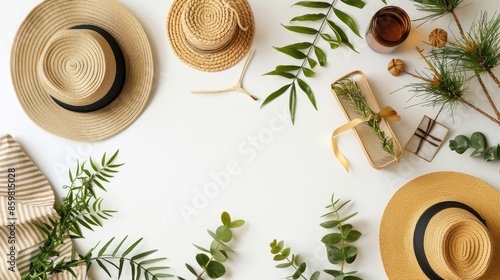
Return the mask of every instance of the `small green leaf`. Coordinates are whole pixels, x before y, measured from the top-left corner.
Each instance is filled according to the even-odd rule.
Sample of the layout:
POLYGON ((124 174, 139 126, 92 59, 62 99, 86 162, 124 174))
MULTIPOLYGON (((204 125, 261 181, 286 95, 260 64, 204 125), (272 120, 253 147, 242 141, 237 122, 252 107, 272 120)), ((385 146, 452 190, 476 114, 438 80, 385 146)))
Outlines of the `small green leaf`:
POLYGON ((347 14, 335 8, 334 7, 334 12, 337 17, 353 31, 357 36, 361 37, 360 33, 354 20, 347 14))
POLYGON ((139 260, 156 252, 158 251, 155 249, 153 250, 147 251, 136 255, 131 258, 131 260, 136 261, 134 260, 139 260))
POLYGON ((284 46, 286 47, 274 47, 274 49, 275 49, 282 53, 286 54, 294 58, 299 59, 304 59, 307 57, 306 54, 305 54, 299 50, 284 46))
POLYGON ((101 249, 98 253, 98 256, 102 256, 105 252, 111 243, 114 241, 115 237, 112 237, 101 249))
POLYGON ((308 58, 308 62, 311 68, 314 68, 317 64, 317 63, 314 59, 310 58, 308 58))
POLYGON ((344 274, 342 271, 336 270, 325 269, 324 272, 335 277, 336 277, 340 276, 344 274))
POLYGON ((303 34, 314 35, 318 33, 318 29, 317 31, 316 29, 304 26, 296 26, 284 25, 282 24, 283 27, 290 31, 303 34))
POLYGON ((348 275, 344 277, 344 280, 363 280, 363 279, 352 275, 348 275))
POLYGON ((295 121, 296 107, 296 87, 294 83, 291 88, 289 99, 289 108, 292 125, 295 121))
POLYGON ((362 233, 356 230, 351 230, 347 235, 345 239, 345 241, 350 242, 350 243, 354 242, 358 240, 362 234, 362 233))
POLYGON ((224 266, 220 263, 216 261, 211 261, 207 266, 205 269, 208 276, 213 279, 219 278, 223 276, 226 272, 226 270, 224 266))
POLYGON ((316 21, 324 19, 326 15, 322 13, 318 13, 320 14, 307 14, 300 16, 295 17, 291 19, 291 22, 296 21, 316 21))
POLYGON ((487 145, 487 141, 483 133, 479 132, 474 132, 471 136, 470 141, 471 139, 471 145, 476 149, 471 155, 471 157, 476 157, 482 155, 482 154, 486 149, 487 145))
POLYGON ((311 1, 301 1, 294 4, 294 5, 306 7, 313 8, 327 8, 331 7, 331 4, 327 2, 311 1))
POLYGON ((333 39, 330 34, 322 33, 321 36, 325 41, 329 43, 331 49, 335 49, 339 47, 341 43, 341 41, 336 39, 333 39))
POLYGON ((216 231, 216 235, 218 239, 224 242, 228 242, 232 239, 233 235, 231 230, 227 226, 223 225, 225 226, 219 226, 216 231))
POLYGON ((296 76, 293 74, 285 72, 277 71, 278 70, 275 70, 268 72, 263 75, 272 75, 281 76, 285 78, 292 79, 294 79, 296 76))
POLYGON ((357 51, 354 47, 350 42, 347 35, 346 34, 343 30, 332 21, 330 20, 327 21, 327 22, 329 26, 340 38, 343 44, 344 44, 354 51, 357 52, 357 51))
POLYGON ((365 5, 365 3, 361 0, 340 0, 344 3, 348 5, 356 7, 362 9, 365 5))
POLYGON ((223 225, 228 226, 231 222, 231 218, 229 213, 225 212, 224 211, 221 215, 221 220, 223 224, 223 225))
POLYGON ((356 258, 358 251, 358 250, 356 247, 352 246, 346 246, 344 249, 344 257, 347 263, 353 263, 356 258))
POLYGON ((311 77, 315 76, 316 73, 312 70, 308 68, 303 68, 302 70, 305 76, 307 77, 311 77))
POLYGON ((310 280, 319 280, 320 274, 320 273, 321 272, 317 271, 315 272, 311 275, 310 280))
POLYGON ((449 146, 451 150, 457 152, 458 154, 462 154, 472 145, 470 139, 464 135, 459 135, 454 138, 454 139, 449 141, 449 146))
POLYGON ((210 260, 209 256, 205 255, 207 254, 200 253, 195 256, 195 258, 198 264, 199 265, 203 268, 205 268, 207 264, 210 260))
POLYGON ((286 259, 286 257, 281 254, 278 254, 274 256, 273 259, 275 261, 281 261, 286 259))
POLYGON ((128 248, 122 255, 122 257, 124 257, 130 253, 142 240, 144 238, 141 238, 139 239, 128 248))
POLYGON ((261 108, 281 95, 292 85, 290 84, 289 84, 282 87, 269 95, 263 102, 261 106, 261 108))
POLYGON ((327 58, 325 52, 320 48, 316 46, 314 48, 315 54, 318 60, 318 61, 321 66, 325 66, 327 62, 327 58))
POLYGON ((298 50, 309 49, 307 48, 311 47, 312 43, 308 42, 299 42, 301 43, 297 43, 285 46, 283 47, 295 49, 298 50))
POLYGON ((108 276, 109 277, 111 278, 111 274, 105 265, 98 259, 96 259, 96 261, 99 266, 108 276))
POLYGON ((297 78, 297 82, 299 86, 302 90, 307 96, 314 107, 317 110, 316 102, 313 91, 312 90, 306 82, 299 78, 297 78))
POLYGON ((292 65, 281 65, 276 67, 276 71, 280 72, 284 72, 295 71, 301 69, 301 67, 300 66, 292 65))
POLYGON ((227 256, 220 251, 220 250, 213 248, 210 250, 211 254, 216 261, 221 262, 225 262, 227 260, 227 256))
POLYGON ((331 221, 324 222, 319 225, 323 227, 324 228, 329 229, 334 227, 338 225, 341 222, 338 220, 329 220, 331 221))
POLYGON ((291 262, 287 262, 285 263, 279 264, 274 267, 279 268, 287 268, 293 265, 292 264, 291 262))
POLYGON ((229 228, 238 228, 244 225, 245 223, 245 221, 240 219, 238 220, 232 221, 229 226, 229 228))
POLYGON ((342 250, 334 246, 326 246, 327 253, 327 257, 330 263, 334 264, 338 264, 342 261, 343 257, 342 250))
POLYGON ((331 233, 326 235, 320 240, 325 244, 325 245, 330 246, 340 243, 342 241, 342 237, 340 233, 331 233))
POLYGON ((282 252, 282 254, 284 257, 288 257, 290 255, 291 249, 289 248, 285 248, 282 252))
POLYGON ((190 272, 195 276, 197 276, 198 273, 196 271, 192 266, 186 263, 185 265, 190 272))

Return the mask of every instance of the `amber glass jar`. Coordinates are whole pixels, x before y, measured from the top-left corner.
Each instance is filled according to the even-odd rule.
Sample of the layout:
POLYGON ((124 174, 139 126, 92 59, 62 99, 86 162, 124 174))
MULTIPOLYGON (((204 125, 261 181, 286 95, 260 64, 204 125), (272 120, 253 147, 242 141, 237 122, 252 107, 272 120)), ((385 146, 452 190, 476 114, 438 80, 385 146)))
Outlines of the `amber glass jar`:
POLYGON ((401 8, 394 6, 386 6, 374 14, 367 29, 365 38, 368 45, 371 49, 379 53, 390 53, 408 37, 411 27, 411 21, 407 13, 401 8))

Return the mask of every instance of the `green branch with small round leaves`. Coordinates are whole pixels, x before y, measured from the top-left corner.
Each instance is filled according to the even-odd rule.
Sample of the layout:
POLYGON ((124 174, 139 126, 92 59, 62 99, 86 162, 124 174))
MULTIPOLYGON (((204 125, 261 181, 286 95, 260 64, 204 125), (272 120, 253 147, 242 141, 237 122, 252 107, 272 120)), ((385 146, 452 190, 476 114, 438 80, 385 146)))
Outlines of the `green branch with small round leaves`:
MULTIPOLYGON (((331 195, 330 204, 325 207, 331 210, 321 217, 334 216, 334 218, 319 225, 326 229, 337 229, 337 231, 332 233, 326 234, 321 240, 326 247, 327 257, 330 263, 336 265, 340 265, 340 269, 324 269, 323 272, 334 277, 334 280, 342 279, 349 280, 363 280, 356 275, 358 271, 345 271, 346 265, 354 262, 358 253, 358 249, 351 244, 360 238, 362 234, 360 231, 354 229, 352 225, 345 222, 357 215, 357 212, 344 216, 340 215, 341 210, 351 202, 350 200, 342 202, 340 199, 335 199, 335 195, 331 195)), ((272 254, 274 255, 273 260, 280 263, 275 268, 286 269, 293 268, 293 274, 288 277, 292 279, 317 280, 320 278, 321 271, 314 271, 308 279, 304 274, 307 267, 306 261, 300 262, 298 260, 297 255, 293 254, 290 247, 285 247, 284 240, 278 241, 275 238, 270 244, 272 254)))
MULTIPOLYGON (((215 232, 208 230, 209 234, 213 239, 209 249, 193 244, 198 249, 203 252, 196 255, 195 260, 202 269, 202 272, 197 272, 192 265, 185 263, 187 268, 196 278, 196 280, 202 280, 205 274, 212 279, 216 279, 221 277, 226 273, 226 269, 223 264, 228 260, 228 253, 234 253, 233 249, 229 247, 227 243, 231 241, 233 237, 232 229, 238 228, 244 225, 245 221, 243 220, 232 220, 230 215, 226 212, 222 212, 221 217, 222 224, 217 228, 215 232)), ((183 278, 178 277, 179 279, 184 280, 183 278)))

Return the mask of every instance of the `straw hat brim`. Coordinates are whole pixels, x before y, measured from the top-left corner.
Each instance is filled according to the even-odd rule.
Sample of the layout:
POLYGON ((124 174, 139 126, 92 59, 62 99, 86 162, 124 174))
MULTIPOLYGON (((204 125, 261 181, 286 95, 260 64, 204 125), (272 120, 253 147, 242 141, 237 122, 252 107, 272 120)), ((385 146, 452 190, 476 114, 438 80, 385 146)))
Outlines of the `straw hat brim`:
POLYGON ((172 5, 169 12, 167 22, 167 31, 171 47, 175 55, 186 64, 196 69, 209 72, 221 71, 231 67, 237 63, 247 54, 250 49, 254 34, 255 27, 253 14, 250 6, 246 0, 232 0, 232 5, 236 10, 243 26, 249 29, 245 31, 237 27, 236 34, 232 41, 223 49, 219 51, 210 53, 202 52, 192 47, 187 40, 182 29, 181 18, 184 6, 188 0, 175 0, 172 5))
POLYGON ((496 279, 500 273, 500 194, 496 189, 481 180, 466 174, 453 172, 436 172, 419 177, 407 183, 396 192, 387 205, 382 218, 380 230, 380 248, 383 264, 388 277, 392 280, 403 279, 428 279, 419 266, 413 250, 413 234, 417 220, 427 208, 439 202, 446 201, 455 201, 463 203, 473 208, 485 221, 493 239, 493 245, 494 255, 488 270, 481 279, 496 279))
POLYGON ((70 1, 52 0, 45 0, 33 9, 24 20, 17 32, 11 54, 11 73, 14 87, 19 101, 27 115, 38 125, 45 130, 62 137, 80 141, 97 141, 113 136, 133 123, 140 115, 148 103, 153 81, 153 60, 152 51, 144 29, 135 17, 123 6, 115 0, 74 0, 70 1), (48 92, 44 91, 37 74, 36 66, 46 43, 57 31, 66 29, 81 24, 88 24, 98 26, 111 34, 118 43, 124 55, 127 72, 124 86, 118 98, 109 105, 97 111, 85 113, 78 113, 64 109, 55 103, 48 92))

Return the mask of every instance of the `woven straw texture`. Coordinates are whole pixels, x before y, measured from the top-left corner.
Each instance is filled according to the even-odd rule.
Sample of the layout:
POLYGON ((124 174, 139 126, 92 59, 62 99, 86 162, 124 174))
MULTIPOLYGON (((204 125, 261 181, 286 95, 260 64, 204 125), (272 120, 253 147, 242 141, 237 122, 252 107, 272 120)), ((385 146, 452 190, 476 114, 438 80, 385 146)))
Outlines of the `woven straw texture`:
MULTIPOLYGON (((43 129, 62 137, 82 141, 97 141, 113 136, 133 123, 141 114, 148 102, 153 80, 153 59, 150 44, 142 27, 135 17, 124 7, 115 0, 45 0, 31 11, 20 26, 15 38, 11 54, 11 71, 13 83, 19 101, 28 116, 43 129), (124 55, 127 74, 121 94, 109 105, 97 111, 86 113, 73 112, 62 108, 53 101, 50 95, 53 94, 68 98, 70 91, 77 92, 97 92, 88 86, 95 84, 85 78, 74 83, 66 83, 63 91, 48 91, 47 83, 40 71, 45 66, 38 66, 43 51, 60 32, 81 24, 95 25, 109 32, 118 43, 124 55)), ((54 65, 45 65, 46 69, 51 68, 52 78, 58 78, 64 71, 64 65, 59 65, 59 71, 56 67, 68 54, 59 53, 53 61, 54 65)), ((91 51, 91 59, 82 64, 88 63, 83 69, 93 68, 96 72, 101 66, 94 64, 97 57, 91 51)), ((106 75, 114 71, 100 68, 100 73, 91 73, 95 77, 102 79, 107 79, 106 75)), ((106 62, 106 67, 113 67, 105 58, 98 58, 106 62)), ((65 42, 63 38, 55 39, 59 43, 65 42)), ((87 98, 99 98, 95 95, 87 98)), ((86 51, 92 48, 86 46, 86 51)), ((104 55, 108 51, 101 51, 104 55)), ((91 102, 87 100, 81 102, 91 102)))
MULTIPOLYGON (((54 195, 49 182, 23 151, 18 143, 9 135, 2 135, 0 139, 0 212, 1 216, 0 239, 0 246, 2 253, 0 257, 0 280, 20 280, 29 270, 31 259, 39 253, 39 248, 45 240, 45 235, 32 223, 49 223, 49 219, 59 219, 58 215, 54 208, 54 195), (11 232, 8 227, 12 216, 7 212, 8 194, 8 169, 15 169, 15 198, 16 203, 15 218, 15 231, 11 232), (15 243, 16 265, 14 272, 7 270, 10 266, 8 262, 10 258, 6 255, 12 245, 8 241, 10 236, 14 236, 15 243)), ((72 241, 68 238, 65 243, 58 248, 60 254, 59 258, 70 257, 72 249, 72 241)), ((82 266, 75 269, 78 276, 75 280, 91 279, 85 276, 86 267, 82 266)), ((69 272, 58 274, 51 278, 55 280, 66 280, 75 279, 69 272)))
POLYGON ((181 61, 198 70, 212 72, 224 70, 234 65, 242 59, 250 49, 254 34, 254 19, 250 6, 246 0, 175 0, 170 9, 167 22, 167 31, 170 43, 174 53, 181 61), (237 24, 237 16, 242 26, 248 28, 245 32, 237 24), (232 8, 225 7, 225 3, 232 8))
POLYGON ((451 208, 443 211, 432 218, 425 234, 424 245, 426 252, 437 252, 426 256, 433 270, 446 279, 498 279, 500 272, 500 193, 494 188, 483 181, 469 175, 453 172, 436 172, 419 177, 407 183, 397 191, 387 205, 382 218, 380 229, 380 247, 383 264, 389 279, 394 280, 412 279, 416 280, 427 279, 417 262, 413 248, 413 238, 416 222, 425 210, 437 203, 445 201, 456 201, 467 205, 472 208, 486 221, 487 229, 473 217, 461 210, 451 208), (484 272, 483 277, 476 277, 484 272))

